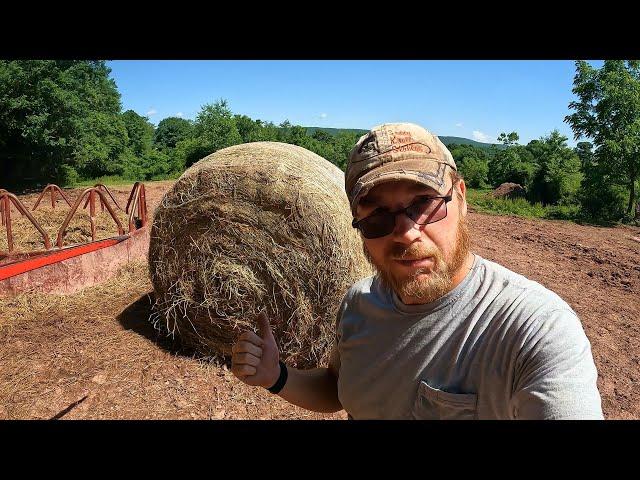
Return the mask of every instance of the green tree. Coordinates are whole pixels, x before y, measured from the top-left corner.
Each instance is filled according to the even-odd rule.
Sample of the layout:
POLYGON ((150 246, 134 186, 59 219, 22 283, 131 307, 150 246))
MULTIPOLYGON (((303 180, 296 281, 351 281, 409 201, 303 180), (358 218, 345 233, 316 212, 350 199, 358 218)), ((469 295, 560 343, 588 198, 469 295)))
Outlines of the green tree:
POLYGON ((128 147, 128 140, 127 129, 121 116, 108 113, 93 111, 84 120, 84 130, 75 152, 75 167, 83 178, 93 178, 103 175, 119 175, 123 173, 126 164, 132 161, 132 154, 128 147))
POLYGON ((529 143, 526 148, 530 151, 535 160, 536 168, 528 193, 529 199, 535 202, 541 202, 545 204, 557 204, 561 201, 565 203, 575 203, 575 196, 580 186, 582 175, 580 171, 580 159, 573 150, 567 146, 567 137, 561 135, 557 129, 547 136, 529 143))
POLYGON ((95 170, 116 170, 126 151, 127 134, 120 116, 120 97, 113 79, 109 78, 110 70, 104 61, 2 60, 0 64, 0 166, 3 172, 3 185, 16 186, 54 181, 63 182, 69 177, 77 177, 77 171, 84 173, 95 170))
POLYGON ((311 144, 310 140, 311 138, 304 127, 297 125, 293 125, 286 119, 280 126, 282 133, 282 142, 296 145, 301 146, 305 148, 311 144))
POLYGON ((334 137, 334 157, 329 160, 344 171, 346 170, 346 166, 348 159, 350 153, 360 136, 357 133, 341 132, 334 137))
POLYGON ((332 143, 333 141, 333 136, 329 133, 323 130, 319 129, 316 129, 312 135, 312 139, 313 138, 321 142, 328 143, 332 143))
POLYGON ((222 99, 212 104, 205 104, 201 109, 196 118, 194 131, 196 139, 198 138, 214 152, 220 149, 237 144, 242 143, 242 138, 239 133, 231 111, 226 100, 222 99))
POLYGON ((510 146, 512 145, 516 145, 519 140, 519 135, 515 131, 507 134, 503 132, 498 136, 497 140, 503 144, 506 145, 510 146))
POLYGON ((167 151, 152 149, 141 159, 141 175, 134 177, 137 179, 152 180, 161 179, 172 173, 176 173, 176 169, 174 164, 172 164, 172 160, 167 151))
POLYGON ((193 132, 193 126, 191 121, 177 117, 167 117, 160 121, 154 133, 153 139, 153 143, 156 148, 163 150, 174 149, 178 142, 190 138, 193 132))
MULTIPOLYGON (((576 61, 576 72, 572 91, 578 99, 569 103, 569 108, 575 111, 564 119, 573 129, 576 140, 583 136, 592 139, 595 147, 594 155, 597 166, 590 170, 589 175, 597 174, 602 176, 600 185, 592 192, 594 197, 603 194, 603 189, 610 189, 606 196, 614 202, 618 196, 615 191, 617 186, 624 186, 628 193, 627 214, 632 214, 636 206, 636 186, 640 173, 640 61, 606 60, 600 69, 591 66, 585 61, 576 61)), ((601 211, 616 212, 615 208, 609 207, 601 211)), ((593 199, 599 203, 599 199, 593 199)), ((598 184, 593 182, 594 187, 598 184)))
POLYGON ((234 120, 243 143, 261 141, 262 122, 259 120, 254 120, 245 115, 234 115, 234 120))
POLYGON ((593 164, 594 161, 593 146, 591 142, 578 142, 574 150, 576 154, 579 158, 581 163, 581 170, 583 171, 593 164))
POLYGON ((458 165, 458 169, 462 175, 467 186, 473 188, 485 188, 488 184, 488 161, 482 159, 478 157, 470 156, 465 158, 464 162, 458 165))
POLYGON ((624 216, 626 190, 623 185, 618 184, 616 179, 611 177, 611 169, 606 163, 602 164, 596 160, 590 164, 587 164, 583 170, 584 178, 579 191, 578 196, 583 213, 595 220, 617 220, 624 216))
POLYGON ((258 141, 273 141, 275 142, 280 141, 280 132, 277 126, 272 122, 260 122, 261 127, 259 131, 259 136, 258 141))
POLYGON ((174 161, 177 167, 178 171, 184 170, 201 159, 212 153, 212 152, 209 146, 203 144, 199 138, 188 138, 179 142, 178 142, 174 150, 173 155, 174 161))
POLYGON ((128 146, 133 154, 138 157, 142 157, 148 154, 151 150, 153 146, 154 127, 149 121, 147 117, 141 116, 132 110, 128 110, 121 115, 128 134, 128 146))
POLYGON ((486 150, 470 145, 463 145, 451 144, 448 147, 460 172, 464 177, 466 185, 473 188, 483 188, 487 186, 488 180, 488 165, 489 157, 486 150))
POLYGON ((510 182, 519 184, 527 189, 530 184, 536 169, 536 164, 533 155, 524 146, 515 145, 505 149, 497 151, 489 161, 488 166, 488 179, 490 184, 494 187, 506 182, 510 182))
POLYGON ((183 166, 188 167, 202 158, 223 148, 242 143, 242 139, 231 111, 226 101, 222 99, 212 104, 203 105, 195 120, 193 138, 178 143, 177 149, 183 156, 183 166))

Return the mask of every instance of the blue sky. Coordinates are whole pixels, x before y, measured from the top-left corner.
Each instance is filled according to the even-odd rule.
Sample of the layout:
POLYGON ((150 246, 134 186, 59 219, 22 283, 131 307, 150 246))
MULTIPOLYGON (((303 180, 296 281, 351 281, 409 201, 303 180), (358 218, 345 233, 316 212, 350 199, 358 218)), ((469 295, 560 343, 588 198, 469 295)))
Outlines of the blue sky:
MULTIPOLYGON (((518 60, 422 61, 299 61, 295 60, 281 61, 182 61, 119 60, 108 62, 121 95, 123 110, 131 109, 157 123, 165 117, 172 116, 194 119, 203 104, 226 98, 233 112, 278 124, 287 119, 292 123, 307 126, 368 129, 380 123, 403 121, 418 123, 438 135, 459 136, 491 143, 502 132, 518 131, 521 145, 548 134, 555 128, 569 138, 569 146, 576 146, 571 129, 563 120, 569 112, 568 103, 575 98, 571 92, 575 69, 573 61, 518 60)), ((600 66, 602 62, 594 61, 593 65, 600 66)))

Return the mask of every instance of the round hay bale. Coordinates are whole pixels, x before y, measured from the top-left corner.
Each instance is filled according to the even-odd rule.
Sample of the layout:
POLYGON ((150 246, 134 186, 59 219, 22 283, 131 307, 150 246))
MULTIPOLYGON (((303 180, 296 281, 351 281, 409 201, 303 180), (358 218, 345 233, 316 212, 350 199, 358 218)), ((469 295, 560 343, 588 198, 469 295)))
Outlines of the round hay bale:
POLYGON ((508 198, 512 199, 525 197, 526 192, 524 188, 520 185, 515 183, 508 182, 502 184, 498 187, 491 193, 494 198, 508 198))
POLYGON ((268 316, 283 359, 290 365, 305 368, 326 364, 334 337, 336 314, 343 296, 354 282, 373 273, 363 253, 361 239, 351 224, 350 209, 344 189, 344 174, 335 166, 318 155, 298 146, 273 142, 255 142, 225 148, 200 160, 185 172, 165 195, 155 212, 149 251, 149 266, 156 297, 156 326, 179 335, 183 343, 204 355, 214 357, 228 356, 239 333, 247 328, 257 331, 256 315, 263 310, 268 316))

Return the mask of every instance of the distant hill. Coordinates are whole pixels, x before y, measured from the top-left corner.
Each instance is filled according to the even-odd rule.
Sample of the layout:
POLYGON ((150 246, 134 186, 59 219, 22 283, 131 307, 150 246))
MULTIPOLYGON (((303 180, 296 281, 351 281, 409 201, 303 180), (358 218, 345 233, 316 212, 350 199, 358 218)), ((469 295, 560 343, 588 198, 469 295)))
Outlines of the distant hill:
MULTIPOLYGON (((489 149, 494 145, 499 149, 505 148, 505 146, 501 144, 494 144, 484 143, 462 137, 450 136, 439 136, 440 140, 446 145, 448 146, 452 144, 465 145, 471 145, 478 148, 489 149)), ((314 131, 320 130, 332 135, 336 135, 342 132, 351 133, 355 133, 359 135, 362 135, 368 132, 368 130, 360 129, 346 129, 336 128, 314 127, 305 127, 309 135, 313 135, 314 131)))
POLYGON ((354 133, 359 135, 363 135, 370 130, 356 129, 346 129, 336 128, 314 127, 305 127, 307 131, 308 135, 313 135, 316 131, 320 130, 335 136, 341 133, 354 133))
POLYGON ((461 137, 451 136, 439 136, 440 140, 447 146, 454 144, 463 145, 471 145, 475 147, 485 149, 490 149, 493 145, 498 149, 507 148, 502 144, 496 144, 484 143, 469 139, 461 137))

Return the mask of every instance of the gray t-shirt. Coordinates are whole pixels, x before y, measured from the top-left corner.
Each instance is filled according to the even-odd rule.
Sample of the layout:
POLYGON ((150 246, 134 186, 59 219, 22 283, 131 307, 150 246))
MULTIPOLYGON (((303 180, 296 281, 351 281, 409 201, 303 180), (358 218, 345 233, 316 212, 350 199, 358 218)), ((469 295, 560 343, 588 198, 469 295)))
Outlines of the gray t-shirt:
POLYGON ((475 254, 472 270, 455 289, 432 303, 423 305, 404 305, 392 290, 384 287, 377 276, 366 278, 353 285, 345 296, 338 314, 337 342, 338 398, 351 419, 602 419, 601 400, 596 384, 597 374, 589 342, 575 312, 557 295, 541 285, 475 254))

